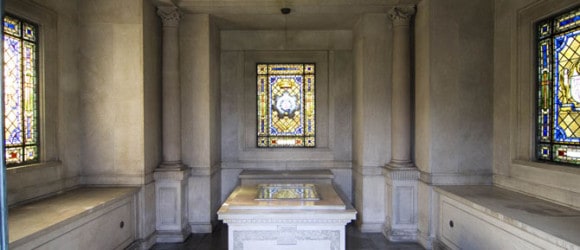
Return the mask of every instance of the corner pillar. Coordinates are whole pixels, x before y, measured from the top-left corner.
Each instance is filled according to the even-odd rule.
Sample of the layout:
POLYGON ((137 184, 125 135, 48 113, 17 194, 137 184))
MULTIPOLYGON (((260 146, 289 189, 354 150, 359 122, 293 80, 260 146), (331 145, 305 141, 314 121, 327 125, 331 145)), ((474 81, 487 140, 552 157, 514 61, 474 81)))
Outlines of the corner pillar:
POLYGON ((411 104, 412 99, 411 90, 411 66, 410 21, 415 13, 414 6, 393 7, 388 13, 393 25, 392 97, 391 160, 384 168, 385 184, 386 221, 383 232, 390 241, 416 241, 418 225, 417 205, 418 185, 419 172, 412 162, 411 155, 411 104))
POLYGON ((156 197, 156 220, 157 242, 182 242, 191 234, 187 220, 186 198, 187 194, 187 181, 191 171, 181 162, 181 107, 179 71, 179 35, 178 31, 181 14, 176 6, 159 6, 157 12, 163 23, 162 53, 162 130, 163 160, 154 173, 156 197))

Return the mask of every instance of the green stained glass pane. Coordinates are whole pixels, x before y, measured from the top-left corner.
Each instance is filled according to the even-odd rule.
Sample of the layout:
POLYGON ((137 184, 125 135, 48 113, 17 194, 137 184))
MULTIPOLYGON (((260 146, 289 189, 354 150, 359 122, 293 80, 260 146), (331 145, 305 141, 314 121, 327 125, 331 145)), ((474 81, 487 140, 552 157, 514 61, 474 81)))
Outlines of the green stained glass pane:
POLYGON ((315 68, 315 64, 258 64, 257 67, 257 133, 258 139, 257 143, 258 147, 315 147, 315 68))
POLYGON ((6 155, 6 162, 8 166, 13 166, 37 162, 39 158, 39 129, 38 118, 39 113, 38 81, 38 56, 36 25, 28 23, 11 16, 6 16, 4 20, 5 25, 4 34, 4 71, 3 75, 4 93, 4 116, 6 155), (14 27, 6 24, 14 24, 14 27))

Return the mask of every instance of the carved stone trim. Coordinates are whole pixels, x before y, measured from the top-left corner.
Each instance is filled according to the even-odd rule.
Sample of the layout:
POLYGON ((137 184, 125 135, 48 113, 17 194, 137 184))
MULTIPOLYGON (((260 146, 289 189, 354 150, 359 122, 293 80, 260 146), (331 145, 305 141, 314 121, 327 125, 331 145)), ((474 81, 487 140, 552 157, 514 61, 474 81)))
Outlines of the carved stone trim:
POLYGON ((285 231, 277 230, 245 230, 241 231, 233 231, 233 250, 244 250, 244 241, 278 241, 278 244, 283 245, 287 245, 292 242, 303 241, 319 241, 326 240, 330 241, 330 250, 339 250, 342 240, 340 230, 289 230, 285 231))
POLYGON ((420 175, 420 173, 417 168, 413 167, 409 168, 401 168, 393 167, 389 165, 388 165, 383 169, 384 173, 385 177, 386 177, 392 180, 418 180, 420 175))
POLYGON ((415 13, 415 7, 413 6, 406 6, 402 7, 395 7, 388 12, 388 14, 393 23, 393 25, 409 25, 409 22, 412 17, 415 13))
POLYGON ((228 224, 278 224, 282 223, 301 224, 334 224, 345 225, 351 221, 352 221, 352 218, 336 219, 315 219, 317 218, 309 219, 258 219, 252 218, 248 219, 226 218, 219 218, 228 224))
POLYGON ((157 12, 157 13, 160 17, 164 26, 168 26, 173 27, 178 26, 179 22, 181 18, 181 14, 178 8, 174 6, 159 6, 157 12))

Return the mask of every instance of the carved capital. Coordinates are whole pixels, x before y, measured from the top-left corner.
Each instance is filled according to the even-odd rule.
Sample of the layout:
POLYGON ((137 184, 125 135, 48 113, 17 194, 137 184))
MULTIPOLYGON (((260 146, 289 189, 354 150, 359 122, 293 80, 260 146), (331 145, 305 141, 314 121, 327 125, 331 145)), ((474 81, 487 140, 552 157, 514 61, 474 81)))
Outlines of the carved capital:
POLYGON ((157 12, 161 19, 163 24, 163 26, 178 26, 179 22, 181 18, 181 14, 178 8, 174 6, 159 6, 157 12))
POLYGON ((388 12, 388 14, 393 23, 393 25, 409 25, 409 22, 412 17, 415 13, 415 7, 413 6, 406 6, 402 7, 395 7, 388 12))

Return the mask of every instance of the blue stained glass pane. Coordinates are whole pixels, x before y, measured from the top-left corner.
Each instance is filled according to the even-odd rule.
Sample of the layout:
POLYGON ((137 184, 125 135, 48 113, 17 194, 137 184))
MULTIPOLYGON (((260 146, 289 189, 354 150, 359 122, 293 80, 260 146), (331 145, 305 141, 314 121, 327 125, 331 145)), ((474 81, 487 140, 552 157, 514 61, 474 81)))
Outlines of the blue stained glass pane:
POLYGON ((544 68, 548 67, 548 64, 547 45, 543 44, 545 45, 542 45, 542 58, 543 66, 544 68))
POLYGON ((575 16, 564 20, 559 23, 560 26, 565 26, 569 24, 573 23, 577 21, 580 21, 580 16, 575 16))

